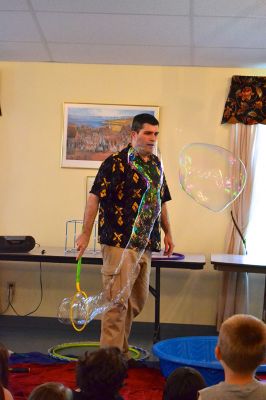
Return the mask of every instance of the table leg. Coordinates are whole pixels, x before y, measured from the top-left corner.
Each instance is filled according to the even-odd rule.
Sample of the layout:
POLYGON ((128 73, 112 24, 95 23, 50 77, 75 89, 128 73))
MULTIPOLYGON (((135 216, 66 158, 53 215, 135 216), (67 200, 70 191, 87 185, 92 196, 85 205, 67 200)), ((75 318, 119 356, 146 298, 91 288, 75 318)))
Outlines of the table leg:
POLYGON ((160 339, 160 267, 156 266, 155 279, 155 288, 153 288, 150 284, 149 289, 155 300, 155 319, 154 326, 153 343, 157 343, 160 339))
POLYGON ((155 288, 156 292, 155 301, 155 320, 154 331, 153 342, 155 343, 159 341, 160 339, 160 267, 156 267, 156 277, 155 288))
POLYGON ((266 274, 265 276, 265 281, 264 296, 263 311, 262 319, 265 323, 266 321, 266 274))

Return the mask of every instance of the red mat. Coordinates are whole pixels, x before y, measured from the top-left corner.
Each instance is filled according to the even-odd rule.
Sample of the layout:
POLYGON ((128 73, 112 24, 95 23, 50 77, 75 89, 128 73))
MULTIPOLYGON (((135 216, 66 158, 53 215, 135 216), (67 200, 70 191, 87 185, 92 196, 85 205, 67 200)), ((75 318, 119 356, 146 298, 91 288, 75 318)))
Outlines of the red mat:
MULTIPOLYGON (((31 364, 27 363, 23 364, 15 364, 11 367, 25 367, 30 368, 30 373, 10 373, 10 390, 13 395, 15 400, 26 400, 33 389, 36 386, 49 381, 58 381, 75 390, 75 362, 64 364, 55 364, 49 365, 31 364)), ((159 370, 151 368, 141 368, 137 369, 129 369, 127 379, 125 380, 125 384, 121 391, 121 394, 125 400, 161 400, 162 396, 163 388, 165 381, 159 370)))

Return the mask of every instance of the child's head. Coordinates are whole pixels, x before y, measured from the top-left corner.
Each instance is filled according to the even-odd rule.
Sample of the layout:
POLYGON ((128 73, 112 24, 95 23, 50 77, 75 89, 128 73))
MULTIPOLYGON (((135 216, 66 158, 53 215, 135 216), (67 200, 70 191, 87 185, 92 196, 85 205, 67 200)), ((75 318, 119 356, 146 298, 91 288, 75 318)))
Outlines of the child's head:
POLYGON ((165 385, 163 397, 163 400, 197 400, 198 396, 198 391, 206 387, 206 384, 203 378, 199 372, 193 368, 187 367, 180 367, 173 371, 169 376, 165 385))
POLYGON ((7 348, 1 343, 0 344, 0 381, 1 385, 7 388, 8 386, 8 367, 9 353, 7 348))
POLYGON ((71 400, 72 398, 72 391, 68 388, 63 385, 63 384, 56 382, 47 382, 36 387, 31 393, 28 399, 29 400, 71 400))
POLYGON ((79 360, 77 366, 77 384, 82 391, 90 394, 91 397, 96 399, 111 398, 116 395, 121 387, 126 376, 127 366, 126 362, 120 350, 115 347, 110 347, 108 348, 101 348, 91 353, 87 352, 79 360))
POLYGON ((256 369, 266 358, 266 325, 260 320, 253 316, 239 314, 231 317, 224 321, 221 327, 218 340, 218 344, 216 350, 216 357, 220 360, 233 371, 242 374, 246 374, 253 373, 256 369))

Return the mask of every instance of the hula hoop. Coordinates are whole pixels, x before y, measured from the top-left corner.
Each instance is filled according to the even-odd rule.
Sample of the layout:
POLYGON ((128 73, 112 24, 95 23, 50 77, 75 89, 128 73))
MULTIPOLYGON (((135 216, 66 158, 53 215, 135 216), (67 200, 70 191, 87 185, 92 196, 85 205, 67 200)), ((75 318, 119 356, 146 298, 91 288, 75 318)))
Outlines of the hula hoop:
MULTIPOLYGON (((78 361, 79 356, 64 355, 60 354, 60 351, 63 350, 70 348, 85 348, 85 347, 89 348, 89 347, 98 349, 100 346, 99 342, 74 342, 72 343, 65 343, 57 345, 54 346, 49 349, 48 350, 48 354, 52 357, 59 360, 72 361, 78 361)), ((132 358, 142 361, 148 358, 149 354, 146 350, 139 347, 134 346, 130 346, 129 349, 130 353, 132 354, 132 358)))

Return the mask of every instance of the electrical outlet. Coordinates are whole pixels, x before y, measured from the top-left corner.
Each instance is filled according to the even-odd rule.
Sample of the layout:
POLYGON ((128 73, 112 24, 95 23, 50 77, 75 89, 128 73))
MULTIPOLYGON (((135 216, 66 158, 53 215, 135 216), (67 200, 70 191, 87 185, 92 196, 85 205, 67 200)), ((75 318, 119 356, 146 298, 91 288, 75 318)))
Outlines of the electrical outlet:
POLYGON ((15 293, 15 282, 7 282, 7 294, 8 298, 11 303, 14 301, 15 293))

